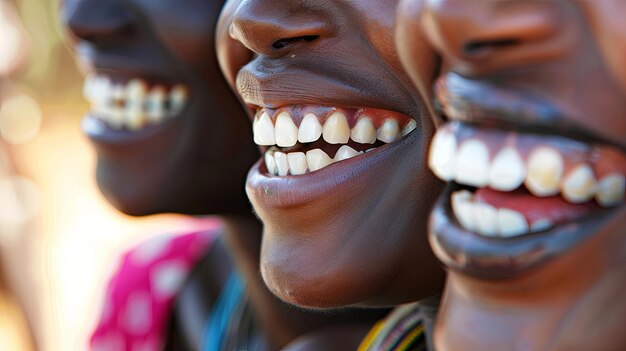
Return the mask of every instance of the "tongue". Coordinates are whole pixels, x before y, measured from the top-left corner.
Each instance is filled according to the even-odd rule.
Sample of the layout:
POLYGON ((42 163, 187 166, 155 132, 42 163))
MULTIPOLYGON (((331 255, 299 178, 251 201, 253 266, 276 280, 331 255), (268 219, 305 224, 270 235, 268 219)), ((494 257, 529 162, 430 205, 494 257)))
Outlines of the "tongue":
POLYGON ((534 196, 524 189, 519 189, 513 192, 501 192, 486 188, 475 191, 475 201, 478 202, 486 203, 496 208, 505 208, 514 210, 521 213, 525 216, 529 223, 533 223, 539 220, 549 220, 552 225, 556 225, 585 217, 593 212, 601 210, 601 208, 593 201, 583 204, 572 204, 567 202, 560 196, 541 198, 534 196))

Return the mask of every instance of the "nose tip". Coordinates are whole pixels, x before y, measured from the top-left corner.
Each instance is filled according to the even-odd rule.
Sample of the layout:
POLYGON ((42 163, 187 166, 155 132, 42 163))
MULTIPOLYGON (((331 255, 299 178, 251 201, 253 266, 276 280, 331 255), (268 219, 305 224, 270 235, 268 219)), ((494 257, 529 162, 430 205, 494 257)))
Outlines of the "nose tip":
POLYGON ((79 0, 71 4, 67 4, 63 12, 63 19, 72 34, 78 38, 92 42, 96 42, 117 35, 130 33, 132 29, 134 21, 133 13, 128 10, 119 0, 79 0))
POLYGON ((504 58, 511 59, 510 63, 514 63, 525 57, 529 59, 529 55, 536 55, 546 48, 545 43, 557 35, 559 23, 559 12, 555 2, 545 1, 470 1, 448 0, 427 0, 423 17, 423 24, 430 40, 450 62, 464 65, 470 67, 478 63, 483 64, 500 60, 504 58))
POLYGON ((268 1, 248 0, 241 3, 234 14, 230 29, 230 36, 239 41, 249 49, 260 55, 271 56, 275 57, 284 55, 301 47, 314 44, 330 33, 331 29, 328 23, 321 20, 322 16, 316 16, 315 11, 302 4, 296 6, 290 1, 279 3, 273 0, 268 1), (271 2, 276 2, 276 4, 267 4, 271 2))

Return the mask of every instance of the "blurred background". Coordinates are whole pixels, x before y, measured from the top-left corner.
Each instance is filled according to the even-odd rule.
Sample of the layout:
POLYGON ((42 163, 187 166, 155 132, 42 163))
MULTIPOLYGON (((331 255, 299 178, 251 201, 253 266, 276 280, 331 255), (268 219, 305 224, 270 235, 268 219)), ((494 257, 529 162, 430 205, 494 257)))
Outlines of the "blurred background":
POLYGON ((80 117, 89 109, 81 97, 82 77, 63 39, 65 34, 58 21, 58 2, 41 0, 0 0, 0 350, 86 350, 89 331, 94 325, 107 276, 114 267, 117 255, 122 249, 151 235, 166 232, 168 228, 185 226, 183 218, 171 215, 135 219, 118 214, 101 196, 95 184, 95 155, 79 128, 80 117))

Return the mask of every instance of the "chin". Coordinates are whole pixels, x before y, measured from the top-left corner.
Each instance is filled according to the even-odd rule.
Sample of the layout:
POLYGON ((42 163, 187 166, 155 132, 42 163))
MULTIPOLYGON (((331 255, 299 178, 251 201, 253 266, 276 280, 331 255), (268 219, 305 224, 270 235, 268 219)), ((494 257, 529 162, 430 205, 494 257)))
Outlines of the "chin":
POLYGON ((261 274, 271 291, 286 302, 308 308, 325 309, 349 306, 387 306, 416 301, 440 293, 445 277, 444 270, 431 252, 428 244, 426 227, 429 210, 443 185, 425 169, 421 155, 424 139, 421 133, 411 133, 394 142, 302 175, 290 176, 273 175, 267 168, 267 159, 259 161, 248 174, 247 191, 256 212, 265 225, 261 256, 261 274))
POLYGON ((155 214, 163 211, 163 199, 168 198, 162 193, 158 193, 150 189, 162 188, 151 184, 159 183, 156 178, 137 177, 134 172, 126 172, 122 169, 112 167, 106 161, 98 160, 96 175, 97 184, 101 192, 107 200, 114 208, 127 215, 134 216, 143 216, 155 214))

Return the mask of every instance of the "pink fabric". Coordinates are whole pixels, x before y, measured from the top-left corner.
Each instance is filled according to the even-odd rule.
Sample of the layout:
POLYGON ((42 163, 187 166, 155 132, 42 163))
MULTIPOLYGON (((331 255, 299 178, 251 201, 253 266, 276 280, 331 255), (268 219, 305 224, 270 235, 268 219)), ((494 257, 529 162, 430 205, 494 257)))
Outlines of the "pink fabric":
POLYGON ((207 223, 203 230, 181 235, 161 235, 147 240, 123 255, 118 269, 108 283, 102 312, 99 322, 90 339, 90 347, 92 351, 159 351, 164 349, 166 331, 175 298, 191 270, 208 250, 221 230, 221 225, 217 219, 207 223))

